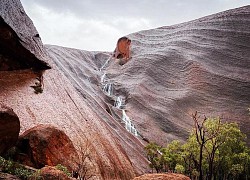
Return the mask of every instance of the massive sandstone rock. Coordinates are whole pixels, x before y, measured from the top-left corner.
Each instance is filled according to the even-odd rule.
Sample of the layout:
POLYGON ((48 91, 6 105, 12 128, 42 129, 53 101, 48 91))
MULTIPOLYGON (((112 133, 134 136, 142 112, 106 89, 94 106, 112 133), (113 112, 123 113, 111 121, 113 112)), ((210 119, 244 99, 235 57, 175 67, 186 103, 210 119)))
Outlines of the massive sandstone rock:
POLYGON ((121 144, 127 153, 134 166, 143 171, 147 171, 145 167, 146 161, 141 157, 143 150, 139 142, 131 135, 129 140, 125 131, 113 120, 121 121, 121 111, 113 107, 115 99, 119 95, 125 98, 126 112, 139 131, 139 136, 145 140, 155 141, 162 144, 174 139, 185 140, 193 124, 191 114, 197 111, 202 115, 211 116, 221 116, 223 121, 237 121, 245 134, 249 135, 249 115, 247 109, 250 102, 250 88, 249 53, 250 41, 249 26, 250 6, 227 11, 182 24, 143 31, 128 35, 132 42, 131 50, 133 59, 121 67, 117 59, 111 58, 111 53, 103 52, 92 52, 56 46, 47 45, 46 48, 51 58, 71 82, 79 93, 92 108, 114 131, 119 132, 118 138, 123 140, 121 144), (113 97, 108 96, 102 92, 102 77, 106 71, 106 79, 113 84, 113 97), (104 68, 104 62, 108 62, 104 68), (113 117, 110 117, 107 112, 113 117))
MULTIPOLYGON (((212 15, 192 21, 172 26, 163 27, 139 32, 128 35, 132 42, 131 50, 132 58, 126 65, 120 66, 117 60, 112 58, 107 64, 105 69, 101 68, 110 57, 110 53, 90 52, 55 46, 46 46, 51 58, 64 73, 79 92, 93 108, 95 112, 103 116, 104 111, 98 107, 100 105, 119 121, 122 113, 113 107, 114 99, 108 97, 101 92, 103 71, 106 71, 106 77, 113 86, 113 95, 125 97, 126 112, 138 130, 140 136, 144 139, 164 144, 174 139, 186 140, 193 123, 191 114, 197 111, 201 116, 214 117, 220 116, 223 121, 236 121, 244 133, 250 138, 250 117, 247 109, 250 103, 250 33, 250 5, 212 15)), ((137 148, 141 154, 143 150, 137 148)))
POLYGON ((19 119, 12 109, 4 106, 0 106, 0 155, 4 155, 5 151, 6 153, 8 149, 16 145, 16 141, 17 142, 20 129, 20 123, 19 119))
POLYGON ((24 132, 19 138, 17 147, 22 155, 19 159, 20 162, 25 164, 39 169, 45 166, 45 165, 54 166, 61 164, 66 167, 70 170, 75 170, 77 166, 78 160, 78 155, 75 148, 73 144, 67 135, 62 131, 50 125, 38 125, 24 132))
MULTIPOLYGON (((156 29, 142 31, 128 35, 132 42, 131 50, 132 52, 132 59, 123 66, 119 66, 116 61, 112 61, 107 69, 107 75, 114 84, 115 94, 120 94, 126 97, 126 107, 128 116, 133 120, 140 134, 147 139, 163 144, 175 139, 185 140, 193 124, 191 114, 197 111, 201 116, 214 117, 220 116, 222 121, 237 122, 244 133, 250 137, 250 118, 248 110, 250 101, 250 6, 247 6, 230 10, 188 22, 172 26, 161 27, 156 29)), ((250 144, 249 138, 247 143, 250 144)))
MULTIPOLYGON (((208 116, 222 115, 223 120, 238 121, 244 132, 249 134, 249 117, 246 109, 249 105, 249 38, 249 6, 221 13, 183 24, 134 33, 128 36, 132 41, 132 59, 122 67, 112 58, 106 69, 106 77, 114 84, 114 95, 121 95, 125 98, 127 113, 143 138, 164 143, 176 138, 185 139, 192 124, 189 114, 197 111, 208 116)), ((74 143, 86 144, 86 140, 93 145, 90 157, 93 169, 97 179, 132 179, 137 173, 147 172, 147 163, 143 151, 143 143, 141 139, 129 134, 120 122, 121 111, 113 107, 114 99, 108 96, 102 92, 101 79, 104 71, 99 71, 111 54, 104 52, 89 52, 80 50, 47 45, 46 49, 51 57, 48 62, 52 68, 44 73, 44 92, 36 95, 30 87, 34 82, 36 75, 29 70, 19 71, 0 72, 0 103, 11 106, 15 111, 20 119, 21 127, 21 133, 39 124, 51 124, 63 130, 74 143)), ((6 23, 8 18, 15 22, 15 18, 10 15, 3 17, 6 23)), ((20 9, 21 5, 19 1, 15 7, 10 5, 10 9, 20 9)), ((0 1, 5 3, 14 1, 0 1)), ((17 34, 20 29, 16 28, 17 34)))
MULTIPOLYGON (((52 69, 45 71, 43 75, 43 80, 44 88, 42 93, 35 94, 30 86, 34 85, 36 81, 37 75, 29 69, 14 71, 0 71, 0 104, 4 104, 13 108, 20 120, 21 132, 22 133, 39 124, 50 124, 62 130, 71 140, 75 145, 80 144, 84 149, 86 142, 91 143, 91 153, 88 155, 91 169, 90 173, 95 174, 95 179, 131 179, 138 173, 146 172, 147 166, 147 162, 143 154, 143 144, 136 138, 130 134, 103 109, 101 105, 95 99, 86 93, 86 95, 73 87, 71 82, 67 78, 57 67, 51 59, 45 57, 44 62, 49 63, 52 69), (134 157, 132 162, 129 157, 134 157), (138 159, 139 164, 134 160, 138 159)), ((6 23, 10 25, 16 34, 21 34, 22 28, 32 30, 36 29, 32 23, 28 24, 33 27, 27 27, 25 22, 31 22, 30 20, 24 12, 22 7, 20 1, 5 1, 0 1, 1 5, 1 16, 6 23), (11 24, 18 24, 20 16, 24 26, 20 29, 16 26, 11 26, 11 24), (18 13, 16 16, 12 15, 18 13)), ((47 56, 46 52, 43 47, 38 45, 26 42, 35 49, 39 46, 41 49, 41 55, 47 56)), ((90 86, 81 86, 82 91, 87 91, 90 86)), ((30 35, 29 37, 33 37, 33 30, 30 35)), ((91 82, 96 83, 94 77, 91 82)), ((36 54, 36 50, 31 52, 36 54)))

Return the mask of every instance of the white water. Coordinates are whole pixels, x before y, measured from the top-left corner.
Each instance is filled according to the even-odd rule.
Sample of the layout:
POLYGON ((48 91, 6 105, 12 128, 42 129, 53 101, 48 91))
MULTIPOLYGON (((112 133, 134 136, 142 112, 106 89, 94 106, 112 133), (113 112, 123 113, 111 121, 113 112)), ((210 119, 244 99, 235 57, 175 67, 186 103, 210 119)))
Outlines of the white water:
MULTIPOLYGON (((122 110, 122 123, 126 124, 125 125, 126 130, 133 134, 133 135, 138 136, 138 132, 135 127, 132 123, 130 119, 125 112, 125 110, 123 109, 125 105, 125 100, 120 96, 114 96, 116 98, 114 103, 114 107, 115 107, 122 110)), ((101 77, 102 90, 109 96, 113 96, 114 86, 113 83, 112 83, 107 79, 105 71, 101 77)), ((109 62, 112 58, 113 57, 111 57, 107 59, 107 60, 104 64, 100 69, 100 71, 103 71, 105 69, 109 62)))
POLYGON ((108 83, 104 85, 103 90, 103 91, 107 93, 107 95, 112 96, 113 94, 113 83, 108 83))
POLYGON ((124 124, 125 122, 125 127, 127 131, 128 131, 136 136, 138 136, 138 133, 136 129, 132 123, 130 119, 125 112, 124 108, 122 111, 122 120, 124 124))
POLYGON ((112 56, 110 56, 100 69, 99 71, 102 71, 104 68, 105 70, 105 68, 109 62, 112 58, 112 56))
POLYGON ((101 83, 103 84, 105 80, 106 76, 106 73, 104 73, 101 77, 101 83))
POLYGON ((119 109, 120 109, 124 106, 124 102, 122 97, 120 96, 118 96, 115 101, 114 106, 119 109))

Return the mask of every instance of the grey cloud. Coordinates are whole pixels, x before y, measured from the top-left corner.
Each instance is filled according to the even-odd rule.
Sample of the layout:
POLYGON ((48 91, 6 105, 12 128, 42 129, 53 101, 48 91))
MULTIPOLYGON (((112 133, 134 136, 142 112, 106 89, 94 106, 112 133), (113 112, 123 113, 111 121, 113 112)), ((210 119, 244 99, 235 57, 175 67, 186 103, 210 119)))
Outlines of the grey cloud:
POLYGON ((22 2, 27 3, 39 4, 40 5, 55 12, 62 13, 70 13, 75 15, 80 18, 103 19, 107 21, 111 21, 118 17, 124 17, 143 18, 151 20, 157 26, 161 25, 163 26, 181 22, 182 20, 187 21, 217 12, 225 10, 230 8, 242 6, 250 3, 250 0, 173 0, 139 0, 141 1, 129 0, 124 1, 116 0, 52 0, 22 0, 22 2))
POLYGON ((109 38, 110 39, 114 40, 120 36, 126 35, 137 31, 175 24, 188 21, 212 14, 229 9, 238 7, 250 4, 250 0, 137 0, 127 0, 125 1, 115 0, 39 0, 21 0, 22 3, 26 11, 34 11, 35 6, 43 7, 45 9, 50 10, 51 13, 59 15, 60 19, 56 19, 56 22, 52 22, 51 16, 47 14, 45 15, 40 12, 33 13, 31 19, 37 20, 33 23, 37 24, 38 30, 44 33, 40 35, 45 38, 45 44, 48 38, 49 42, 53 44, 53 37, 56 37, 56 34, 47 35, 50 33, 49 29, 58 29, 58 26, 61 27, 60 31, 68 37, 72 37, 75 41, 68 39, 59 44, 60 39, 56 39, 57 44, 65 46, 69 46, 78 47, 82 45, 83 49, 87 49, 95 39, 104 39, 103 36, 105 36, 105 42, 98 43, 99 45, 103 45, 103 50, 109 49, 113 49, 113 41, 111 46, 105 44, 109 38), (69 16, 77 18, 77 22, 82 20, 83 28, 81 29, 77 27, 80 25, 65 19, 69 16), (73 27, 76 29, 74 34, 69 30, 73 27), (77 34, 81 34, 82 38, 80 39, 74 36, 77 34), (48 21, 51 23, 49 28, 45 26, 48 21), (86 21, 94 21, 97 22, 92 24, 86 21), (86 32, 90 31, 95 33, 89 34, 86 32), (109 32, 112 28, 113 35, 109 32))

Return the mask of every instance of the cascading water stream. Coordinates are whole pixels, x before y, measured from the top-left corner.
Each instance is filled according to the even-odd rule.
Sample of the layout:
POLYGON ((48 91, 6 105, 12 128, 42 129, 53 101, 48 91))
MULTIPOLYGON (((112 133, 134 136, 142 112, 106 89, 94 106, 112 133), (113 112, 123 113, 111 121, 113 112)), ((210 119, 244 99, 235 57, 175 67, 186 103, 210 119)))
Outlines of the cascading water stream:
POLYGON ((101 84, 103 84, 105 80, 106 76, 106 73, 104 73, 101 77, 101 84))
MULTIPOLYGON (((118 109, 122 110, 122 123, 126 124, 125 125, 126 130, 133 134, 133 135, 138 136, 138 132, 135 127, 132 123, 130 119, 127 115, 124 108, 125 106, 125 101, 122 96, 114 96, 113 95, 114 87, 113 83, 108 80, 106 76, 106 75, 105 71, 101 77, 102 90, 109 96, 113 96, 115 98, 114 107, 116 107, 118 109)), ((102 67, 100 69, 101 72, 105 69, 109 62, 112 58, 113 57, 109 57, 102 67)))
POLYGON ((100 69, 99 71, 102 71, 104 68, 105 70, 105 68, 109 62, 112 58, 112 56, 110 56, 100 69))
POLYGON ((119 109, 123 109, 125 105, 124 102, 123 98, 120 96, 118 96, 115 101, 114 106, 119 109))
POLYGON ((138 133, 136 129, 132 123, 130 119, 127 115, 124 109, 122 111, 122 120, 124 124, 125 122, 125 127, 128 131, 136 136, 138 136, 138 133))
POLYGON ((104 85, 103 90, 106 94, 107 92, 107 95, 112 96, 113 94, 113 83, 108 83, 104 85))

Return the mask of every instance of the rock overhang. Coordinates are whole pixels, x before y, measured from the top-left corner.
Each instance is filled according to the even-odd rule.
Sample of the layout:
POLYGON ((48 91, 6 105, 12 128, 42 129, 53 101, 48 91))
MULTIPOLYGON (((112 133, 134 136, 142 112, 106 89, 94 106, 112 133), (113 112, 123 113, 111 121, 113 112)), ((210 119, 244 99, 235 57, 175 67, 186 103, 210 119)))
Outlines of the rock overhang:
POLYGON ((30 18, 26 14, 20 2, 12 0, 11 1, 3 0, 0 3, 0 71, 22 70, 23 69, 44 70, 51 68, 48 62, 48 57, 46 52, 44 48, 40 37, 30 18))

